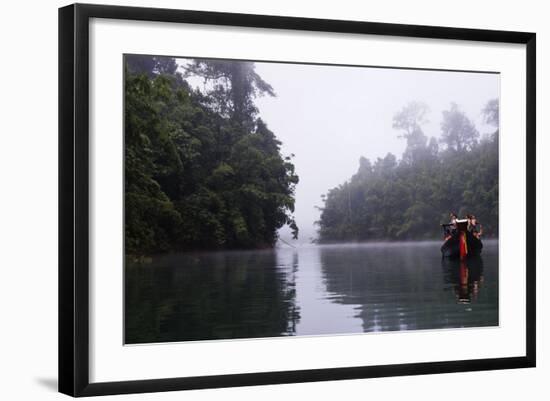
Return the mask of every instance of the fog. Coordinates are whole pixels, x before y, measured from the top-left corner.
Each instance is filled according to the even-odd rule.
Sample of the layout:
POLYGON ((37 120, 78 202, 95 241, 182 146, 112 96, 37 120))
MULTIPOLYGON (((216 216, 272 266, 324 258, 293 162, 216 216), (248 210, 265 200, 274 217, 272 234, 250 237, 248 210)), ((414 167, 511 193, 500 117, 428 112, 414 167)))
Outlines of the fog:
MULTIPOLYGON (((428 122, 424 127, 425 135, 439 138, 443 110, 448 109, 451 102, 455 102, 475 124, 481 135, 495 131, 484 124, 481 112, 487 101, 499 97, 499 74, 459 72, 328 66, 266 63, 256 63, 256 70, 276 91, 277 97, 263 97, 256 100, 262 118, 282 142, 282 153, 286 155, 295 154, 293 161, 300 181, 296 189, 296 204, 295 217, 300 230, 300 242, 315 236, 316 230, 314 222, 319 219, 319 212, 314 206, 322 206, 321 195, 349 179, 358 169, 360 155, 374 160, 391 152, 400 159, 405 147, 405 140, 398 138, 399 131, 392 129, 392 117, 410 101, 422 101, 430 107, 428 122)), ((288 242, 290 237, 288 230, 282 229, 280 235, 288 242)))
MULTIPOLYGON (((295 216, 300 232, 298 243, 308 242, 316 236, 315 221, 319 219, 319 210, 314 206, 322 206, 321 195, 349 179, 357 171, 361 155, 373 161, 391 151, 399 160, 405 148, 405 140, 398 138, 399 131, 392 129, 392 117, 410 101, 420 101, 429 105, 428 122, 422 127, 426 136, 439 138, 443 110, 449 109, 451 102, 455 102, 475 124, 481 136, 495 130, 484 124, 481 111, 488 101, 499 97, 499 74, 358 67, 327 66, 271 63, 256 63, 256 72, 275 89, 276 97, 262 97, 255 99, 261 117, 282 143, 281 150, 284 157, 294 154, 293 161, 300 181, 296 188, 295 216)), ((290 230, 283 228, 280 232, 281 238, 290 243, 290 230)), ((179 59, 179 63, 184 64, 185 60, 179 59)))

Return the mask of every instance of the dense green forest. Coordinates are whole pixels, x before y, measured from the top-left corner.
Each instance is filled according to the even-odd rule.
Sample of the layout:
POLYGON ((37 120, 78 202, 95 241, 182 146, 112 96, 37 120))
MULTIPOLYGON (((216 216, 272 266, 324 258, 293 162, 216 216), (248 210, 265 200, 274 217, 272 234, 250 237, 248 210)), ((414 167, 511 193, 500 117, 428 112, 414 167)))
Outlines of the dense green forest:
POLYGON ((254 101, 257 96, 265 95, 274 96, 273 88, 256 73, 253 63, 216 60, 194 59, 179 67, 174 58, 149 56, 125 55, 125 245, 127 254, 140 255, 172 250, 261 248, 273 246, 277 239, 277 229, 289 224, 295 237, 299 233, 292 214, 294 210, 294 192, 298 179, 290 157, 282 157, 280 150, 280 142, 259 117, 254 101), (204 84, 204 90, 193 89, 189 82, 190 77, 200 78, 204 84))
MULTIPOLYGON (((273 88, 259 76, 253 63, 220 60, 190 59, 179 65, 174 58, 136 55, 125 55, 125 245, 127 254, 140 255, 176 250, 221 249, 243 249, 273 247, 277 240, 279 228, 289 225, 295 238, 299 230, 293 217, 297 176, 291 158, 281 155, 280 141, 259 117, 255 99, 259 96, 276 96, 273 88), (190 84, 191 80, 203 83, 200 90, 190 84)), ((439 223, 447 222, 450 210, 462 217, 467 213, 474 213, 482 223, 485 235, 498 237, 498 141, 499 109, 497 100, 490 100, 481 112, 494 132, 482 136, 458 105, 453 104, 443 112, 440 139, 428 138, 423 130, 429 110, 424 103, 411 102, 394 116, 393 125, 407 145, 400 159, 391 153, 372 162, 362 156, 356 175, 323 196, 318 233, 318 242, 381 240, 403 240, 437 238, 441 233, 439 223)))
POLYGON ((440 223, 448 222, 450 210, 463 217, 468 213, 475 214, 483 225, 484 235, 498 236, 498 157, 499 153, 498 136, 499 113, 498 100, 490 100, 482 111, 486 124, 493 125, 495 132, 481 137, 475 126, 455 103, 448 110, 443 112, 440 141, 426 136, 422 128, 429 110, 425 103, 411 102, 393 117, 393 127, 401 132, 400 138, 406 141, 406 149, 399 161, 391 152, 373 162, 363 157, 360 159, 357 173, 344 183, 330 190, 322 197, 324 204, 320 209, 319 232, 318 242, 345 241, 432 239, 441 235, 440 223))

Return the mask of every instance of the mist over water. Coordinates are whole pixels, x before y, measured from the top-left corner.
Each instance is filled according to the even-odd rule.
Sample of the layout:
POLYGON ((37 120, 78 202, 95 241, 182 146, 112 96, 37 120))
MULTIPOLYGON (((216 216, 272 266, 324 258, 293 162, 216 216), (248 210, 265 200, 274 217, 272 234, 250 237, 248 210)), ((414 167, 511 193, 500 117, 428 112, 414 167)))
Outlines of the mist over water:
POLYGON ((452 210, 462 217, 470 215, 472 233, 498 239, 499 153, 499 74, 289 64, 127 55, 125 86, 125 308, 125 344, 310 335, 319 335, 498 326, 498 240, 485 240, 482 256, 454 262, 441 258, 441 241, 417 241, 436 238, 452 210))
POLYGON ((470 260, 465 263, 442 261, 439 249, 441 242, 313 245, 260 251, 244 251, 176 254, 155 258, 150 264, 128 265, 126 272, 126 343, 140 343, 304 335, 347 334, 384 331, 496 326, 499 322, 498 307, 498 240, 486 241, 481 259, 470 260))

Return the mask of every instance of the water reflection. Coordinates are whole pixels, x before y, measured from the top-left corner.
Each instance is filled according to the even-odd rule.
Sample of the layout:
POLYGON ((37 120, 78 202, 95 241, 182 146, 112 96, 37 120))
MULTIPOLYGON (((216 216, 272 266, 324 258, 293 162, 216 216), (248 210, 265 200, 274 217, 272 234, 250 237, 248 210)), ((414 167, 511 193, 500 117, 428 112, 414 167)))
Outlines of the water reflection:
POLYGON ((445 282, 453 285, 457 303, 463 304, 467 304, 474 302, 478 299, 479 293, 484 281, 483 272, 483 261, 481 257, 474 257, 463 260, 453 260, 443 259, 442 264, 444 271, 445 282))
POLYGON ((356 306, 356 317, 362 319, 362 327, 364 332, 448 328, 493 326, 498 324, 498 249, 496 245, 489 249, 492 284, 484 294, 480 293, 480 287, 483 280, 483 265, 481 260, 470 261, 468 266, 447 265, 441 270, 441 257, 437 250, 438 243, 419 244, 373 245, 341 247, 324 247, 320 248, 321 267, 328 297, 334 302, 356 306))
POLYGON ((149 264, 127 264, 125 282, 125 343, 138 343, 261 337, 266 337, 295 334, 299 311, 295 302, 296 294, 294 277, 298 262, 280 264, 274 251, 255 251, 172 255, 156 258, 149 264))
POLYGON ((337 303, 331 294, 327 292, 326 284, 321 270, 320 247, 314 246, 301 248, 296 250, 281 249, 277 252, 281 257, 281 261, 292 258, 299 266, 296 272, 296 301, 300 309, 300 320, 296 328, 296 335, 327 335, 337 333, 359 333, 363 331, 360 319, 356 318, 358 305, 337 303))
POLYGON ((465 263, 444 261, 442 266, 439 242, 388 244, 345 244, 284 248, 268 251, 220 252, 170 255, 153 258, 149 263, 135 264, 128 263, 125 272, 125 343, 141 343, 305 335, 324 335, 383 331, 494 326, 498 324, 498 241, 485 241, 482 260, 469 260, 465 263))

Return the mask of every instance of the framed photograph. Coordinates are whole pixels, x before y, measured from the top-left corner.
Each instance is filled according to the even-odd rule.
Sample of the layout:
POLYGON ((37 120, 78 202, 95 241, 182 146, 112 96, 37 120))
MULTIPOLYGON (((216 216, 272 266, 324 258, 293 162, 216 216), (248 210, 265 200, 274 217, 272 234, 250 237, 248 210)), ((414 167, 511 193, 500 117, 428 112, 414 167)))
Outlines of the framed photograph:
POLYGON ((531 367, 535 366, 535 33, 145 8, 76 4, 59 9, 59 391, 74 396, 84 396, 531 367))

